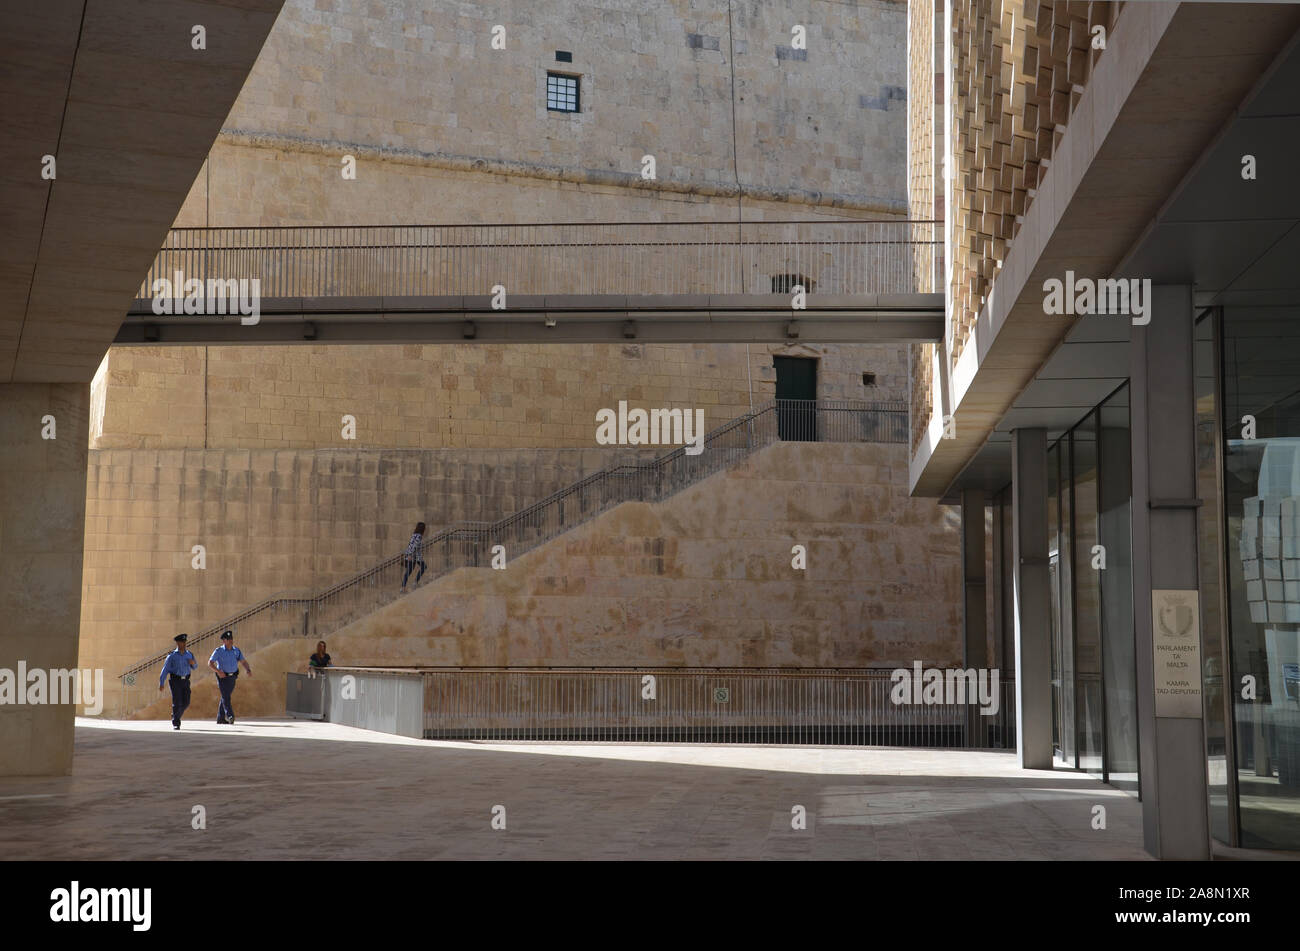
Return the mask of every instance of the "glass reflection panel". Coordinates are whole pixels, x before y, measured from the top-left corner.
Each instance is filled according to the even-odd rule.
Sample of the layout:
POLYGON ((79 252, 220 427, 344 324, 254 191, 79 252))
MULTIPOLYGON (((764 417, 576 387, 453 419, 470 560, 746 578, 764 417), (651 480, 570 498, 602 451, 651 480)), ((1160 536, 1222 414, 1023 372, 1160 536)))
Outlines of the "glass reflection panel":
POLYGON ((1215 316, 1206 316, 1198 322, 1195 333, 1196 469, 1198 498, 1203 502, 1197 513, 1198 534, 1199 582, 1202 594, 1202 674, 1207 763, 1208 805, 1212 836, 1226 843, 1232 842, 1226 711, 1225 700, 1229 685, 1225 677, 1224 605, 1221 578, 1223 546, 1221 488, 1219 477, 1219 438, 1216 385, 1218 361, 1215 337, 1215 316))
POLYGON ((1300 322, 1285 308, 1226 308, 1223 319, 1223 491, 1229 646, 1235 746, 1235 774, 1239 797, 1240 845, 1249 848, 1300 849, 1300 372, 1300 322))
POLYGON ((1079 767, 1100 775, 1103 769, 1104 714, 1102 688, 1101 604, 1101 576, 1110 567, 1104 560, 1106 553, 1099 543, 1098 516, 1097 438, 1095 415, 1088 415, 1071 433, 1073 521, 1073 568, 1074 622, 1079 750, 1079 767))
POLYGON ((1106 569, 1100 573, 1102 672, 1104 689, 1106 778, 1113 786, 1138 792, 1138 739, 1132 581, 1131 468, 1129 393, 1127 384, 1100 405, 1097 417, 1097 440, 1099 463, 1098 495, 1099 499, 1098 533, 1106 555, 1106 569))

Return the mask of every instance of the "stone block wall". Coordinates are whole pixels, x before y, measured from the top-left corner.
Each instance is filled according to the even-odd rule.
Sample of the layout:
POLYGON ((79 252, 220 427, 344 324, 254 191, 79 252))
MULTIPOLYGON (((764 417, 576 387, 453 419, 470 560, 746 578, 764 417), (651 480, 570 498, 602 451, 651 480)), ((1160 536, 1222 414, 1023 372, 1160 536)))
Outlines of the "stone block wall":
POLYGON ((960 661, 961 574, 958 553, 959 521, 956 512, 930 501, 907 496, 905 445, 777 443, 740 464, 656 505, 628 503, 513 561, 505 570, 465 568, 343 629, 330 643, 338 663, 462 665, 900 666, 918 659, 944 665, 960 661), (807 570, 793 569, 791 549, 796 543, 807 547, 807 570))
POLYGON ((122 449, 595 448, 595 412, 627 399, 629 406, 701 408, 710 429, 750 410, 775 395, 774 354, 817 358, 819 398, 901 402, 908 397, 905 346, 753 345, 629 345, 476 344, 451 345, 146 348, 113 348, 96 376, 91 448, 122 449), (343 439, 342 416, 356 419, 355 439, 343 439), (864 386, 862 373, 875 373, 875 383, 864 386))
MULTIPOLYGON (((721 189, 727 198, 738 185, 753 194, 816 196, 818 202, 901 212, 905 185, 905 4, 896 0, 788 4, 757 0, 534 0, 526 4, 500 0, 454 5, 410 1, 288 0, 225 125, 243 141, 277 138, 282 148, 311 148, 321 143, 336 153, 318 164, 321 175, 339 180, 339 156, 353 146, 450 164, 467 157, 494 171, 500 161, 549 179, 592 173, 639 181, 643 154, 655 155, 660 186, 721 189), (580 111, 570 114, 546 109, 546 72, 580 76, 580 111), (795 26, 803 27, 805 49, 795 49, 795 26)), ((320 198, 312 176, 290 183, 290 189, 276 192, 269 214, 306 224, 320 198)), ((448 218, 428 216, 442 207, 433 194, 411 209, 423 223, 470 220, 447 207, 448 218)), ((502 217, 500 207, 489 207, 486 220, 544 220, 544 216, 502 217)), ((448 179, 438 191, 455 199, 457 187, 448 179)), ((367 159, 362 155, 357 185, 367 180, 367 159)), ((240 206, 257 215, 252 191, 240 206)))
POLYGON ((426 521, 430 533, 464 520, 495 520, 527 506, 605 466, 635 458, 636 450, 591 449, 504 451, 91 450, 88 464, 81 616, 82 665, 105 668, 109 678, 152 653, 168 648, 173 635, 208 627, 270 597, 311 595, 403 551, 416 521, 426 521), (195 569, 193 546, 204 546, 205 568, 195 569))
MULTIPOLYGON (((938 254, 948 313, 943 358, 954 368, 974 334, 977 316, 993 291, 1000 268, 1051 163, 1052 158, 1105 46, 1101 40, 1116 28, 1124 4, 1115 0, 956 0, 951 6, 951 37, 944 34, 944 6, 934 0, 909 0, 907 73, 913 94, 909 100, 908 159, 909 204, 913 218, 932 206, 935 219, 950 217, 950 240, 938 254), (945 159, 952 175, 944 182, 945 159)), ((939 408, 932 404, 933 344, 913 347, 911 403, 912 444, 914 451, 939 408)))
MULTIPOLYGON (((775 4, 761 0, 546 0, 449 5, 406 0, 289 0, 175 224, 182 227, 610 221, 647 222, 896 217, 906 215, 906 4, 896 0, 775 4), (577 115, 547 111, 543 94, 548 69, 582 76, 582 109, 577 115), (491 49, 492 27, 505 26, 505 50, 491 49), (656 179, 640 178, 645 154, 656 158, 656 179), (345 155, 356 158, 355 180, 340 174, 345 155), (805 27, 806 50, 794 45, 795 26, 805 27)), ((645 407, 703 408, 710 429, 774 396, 773 355, 817 357, 820 398, 903 401, 909 391, 906 347, 795 345, 514 345, 114 348, 93 382, 81 655, 112 674, 169 643, 173 633, 209 625, 275 593, 316 591, 401 550, 412 522, 501 517, 608 461, 595 444, 595 412, 624 400, 645 407), (190 568, 194 544, 207 545, 208 568, 190 568), (342 416, 356 417, 356 439, 343 439, 342 416)), ((864 574, 849 584, 817 587, 799 604, 824 633, 762 635, 746 620, 747 644, 664 656, 790 657, 807 664, 868 654, 828 646, 860 614, 890 644, 942 621, 864 574)), ((874 522, 863 529, 870 564, 887 551, 891 571, 940 571, 953 527, 930 502, 918 509, 906 497, 906 468, 858 466, 874 522), (936 556, 906 555, 884 526, 895 503, 912 541, 936 556)), ((782 482, 799 499, 818 487, 832 498, 852 497, 842 447, 802 445, 782 482)), ((513 656, 561 659, 591 650, 590 613, 578 598, 542 612, 552 636, 513 656), (572 627, 583 632, 570 648, 553 636, 572 627)), ((740 612, 782 611, 793 591, 741 587, 717 603, 740 612)), ((637 567, 627 578, 627 599, 665 590, 637 567)), ((823 504, 810 496, 803 515, 772 497, 791 526, 823 504)), ((707 600, 689 573, 679 588, 697 603, 707 600)), ((855 453, 902 453, 902 446, 857 447, 855 453)), ((712 607, 712 632, 721 631, 723 607, 712 607)))
MULTIPOLYGON (((545 0, 449 6, 408 0, 288 0, 175 224, 180 227, 546 222, 648 222, 889 217, 906 215, 906 4, 895 0, 788 4, 726 0, 545 0), (569 115, 544 108, 547 70, 582 76, 581 112, 569 115), (347 154, 357 159, 356 179, 344 179, 340 160, 347 154), (657 159, 654 180, 640 176, 644 155, 657 159), (492 50, 493 26, 505 27, 504 50, 492 50), (802 27, 806 49, 795 47, 794 27, 802 27), (556 50, 572 53, 572 62, 556 62, 556 50)), ((95 381, 94 448, 340 448, 342 414, 358 418, 357 440, 341 448, 578 447, 591 445, 594 412, 621 399, 703 409, 714 426, 773 395, 772 353, 821 356, 820 397, 905 400, 908 374, 902 347, 586 346, 476 346, 115 348, 95 381), (876 374, 876 386, 862 386, 863 372, 876 374)))
POLYGON ((1043 179, 1104 47, 1097 45, 1097 27, 1108 33, 1117 23, 1124 4, 1107 0, 956 0, 951 16, 953 35, 962 39, 951 48, 951 74, 946 77, 945 107, 952 112, 953 141, 947 143, 951 166, 953 236, 949 293, 949 359, 954 367, 973 333, 978 314, 991 293, 1000 268, 1043 179))
MULTIPOLYGON (((961 658, 961 576, 958 552, 959 523, 955 511, 907 494, 905 445, 779 443, 659 504, 627 503, 508 563, 506 569, 466 568, 442 577, 327 637, 336 664, 359 666, 682 666, 909 667, 916 659, 935 666, 957 665, 961 658), (798 543, 807 548, 807 570, 793 569, 790 549, 798 543)), ((262 685, 245 693, 245 715, 282 715, 284 670, 304 670, 310 643, 296 640, 292 651, 273 644, 252 659, 262 685)), ((215 687, 195 694, 215 710, 215 687)), ((140 715, 165 717, 162 704, 140 715)))

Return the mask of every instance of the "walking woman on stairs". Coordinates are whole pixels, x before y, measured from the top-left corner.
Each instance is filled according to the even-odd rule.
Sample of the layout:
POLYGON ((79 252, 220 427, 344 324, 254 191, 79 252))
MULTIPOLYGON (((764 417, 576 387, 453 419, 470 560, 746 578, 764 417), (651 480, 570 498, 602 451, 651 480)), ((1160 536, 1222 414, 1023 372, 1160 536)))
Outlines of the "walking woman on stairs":
POLYGON ((418 563, 419 570, 414 583, 418 584, 427 566, 422 557, 421 550, 423 539, 423 535, 426 529, 425 523, 421 521, 416 526, 403 556, 404 566, 404 575, 400 591, 405 592, 407 587, 407 582, 412 571, 418 563))

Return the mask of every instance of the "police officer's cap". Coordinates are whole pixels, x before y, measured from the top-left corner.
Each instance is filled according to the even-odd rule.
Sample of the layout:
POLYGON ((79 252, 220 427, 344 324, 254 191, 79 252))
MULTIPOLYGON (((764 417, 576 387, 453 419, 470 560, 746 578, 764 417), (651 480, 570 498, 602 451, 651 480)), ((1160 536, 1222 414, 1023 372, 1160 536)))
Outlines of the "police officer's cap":
POLYGON ((229 640, 233 639, 233 634, 231 630, 227 630, 222 633, 221 638, 223 640, 229 640))
POLYGON ((174 641, 178 642, 183 643, 187 641, 187 634, 183 633, 174 636, 174 641))

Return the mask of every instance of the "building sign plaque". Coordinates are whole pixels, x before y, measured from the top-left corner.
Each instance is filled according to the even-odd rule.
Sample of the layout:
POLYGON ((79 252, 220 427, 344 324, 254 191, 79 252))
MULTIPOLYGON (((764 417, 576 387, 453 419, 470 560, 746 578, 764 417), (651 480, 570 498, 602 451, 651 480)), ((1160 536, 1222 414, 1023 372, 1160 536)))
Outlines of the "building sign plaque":
POLYGON ((1202 717, 1202 697, 1199 616, 1199 594, 1198 590, 1154 589, 1152 593, 1155 716, 1198 718, 1202 717))

